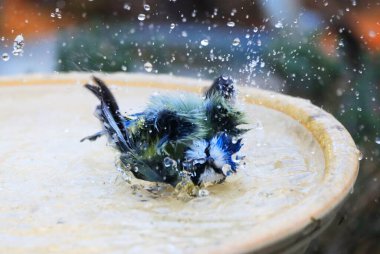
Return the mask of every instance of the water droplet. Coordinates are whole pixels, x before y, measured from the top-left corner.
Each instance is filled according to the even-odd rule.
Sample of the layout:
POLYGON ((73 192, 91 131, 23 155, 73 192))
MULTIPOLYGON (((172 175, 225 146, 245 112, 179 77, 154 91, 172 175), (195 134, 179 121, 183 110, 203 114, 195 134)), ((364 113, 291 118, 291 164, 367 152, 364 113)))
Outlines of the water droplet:
POLYGON ((5 37, 3 35, 1 38, 1 41, 5 41, 5 37))
POLYGON ((370 31, 369 31, 368 35, 372 38, 376 37, 376 32, 372 30, 370 31))
POLYGON ((55 8, 55 9, 56 10, 49 15, 53 18, 57 17, 55 18, 61 19, 62 17, 62 16, 61 12, 59 8, 55 8))
POLYGON ((239 156, 236 154, 235 154, 231 157, 232 161, 233 162, 237 164, 239 164, 241 159, 240 156, 239 156))
POLYGON ((152 71, 153 67, 151 63, 150 62, 146 62, 144 65, 144 67, 145 71, 150 72, 152 71))
POLYGON ((375 143, 380 145, 380 137, 376 137, 375 139, 375 143))
POLYGON ((170 167, 172 164, 172 159, 169 157, 165 157, 163 161, 165 167, 170 167))
POLYGON ((175 167, 176 169, 177 165, 177 162, 171 158, 169 157, 165 157, 163 161, 164 166, 167 167, 175 167))
POLYGON ((143 5, 145 6, 143 6, 145 11, 150 11, 150 5, 146 4, 143 5))
POLYGON ((283 28, 283 26, 282 22, 278 21, 275 25, 276 28, 283 28))
POLYGON ((123 7, 125 10, 131 10, 131 6, 127 3, 125 3, 123 7))
POLYGON ((16 56, 20 56, 22 55, 24 51, 23 50, 25 44, 24 42, 24 38, 22 34, 19 35, 18 34, 14 40, 13 47, 13 49, 12 54, 16 56))
POLYGON ((240 45, 240 39, 239 38, 235 38, 232 43, 233 46, 236 46, 240 45))
POLYGON ((344 92, 344 90, 340 88, 339 87, 336 91, 336 95, 338 96, 342 96, 344 92))
POLYGON ((7 53, 3 53, 2 56, 2 60, 6 62, 7 61, 10 59, 9 55, 7 53))
POLYGON ((254 27, 253 31, 254 33, 258 32, 258 27, 254 27))
POLYGON ((324 2, 324 6, 328 6, 330 4, 328 2, 324 2))
POLYGON ((176 23, 171 23, 170 25, 170 29, 174 29, 176 25, 174 24, 176 23))
POLYGON ((193 10, 192 14, 191 15, 193 18, 196 17, 197 13, 197 10, 193 10))
POLYGON ((231 174, 232 172, 231 165, 227 164, 225 164, 222 166, 222 170, 223 174, 227 176, 231 174))
POLYGON ((234 27, 235 26, 235 22, 231 21, 229 21, 228 23, 227 21, 227 26, 230 27, 234 27))
POLYGON ((364 156, 362 152, 359 150, 358 151, 358 160, 361 161, 362 160, 364 156))
POLYGON ((127 67, 123 65, 121 67, 122 72, 123 71, 127 71, 127 67))
POLYGON ((209 191, 205 189, 201 188, 203 189, 199 189, 198 193, 198 197, 204 197, 209 196, 209 191))
POLYGON ((202 39, 204 40, 201 40, 200 44, 203 46, 208 46, 209 42, 207 39, 202 39))
POLYGON ((145 14, 139 14, 138 16, 138 20, 143 21, 144 21, 146 17, 145 14))
POLYGON ((230 15, 233 16, 236 14, 237 10, 234 8, 233 8, 230 15))
POLYGON ((182 37, 187 37, 188 35, 186 31, 182 31, 181 34, 182 37))

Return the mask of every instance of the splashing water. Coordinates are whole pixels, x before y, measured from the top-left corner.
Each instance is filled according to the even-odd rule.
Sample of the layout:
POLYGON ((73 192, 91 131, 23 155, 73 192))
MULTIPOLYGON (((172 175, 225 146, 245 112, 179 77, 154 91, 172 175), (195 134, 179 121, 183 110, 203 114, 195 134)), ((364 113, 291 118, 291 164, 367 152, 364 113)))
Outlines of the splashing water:
POLYGON ((144 65, 144 67, 145 71, 150 72, 153 70, 153 66, 150 62, 146 62, 144 65))
POLYGON ((234 27, 235 26, 235 22, 231 21, 229 21, 228 23, 227 21, 227 26, 230 27, 234 27))
POLYGON ((55 11, 51 13, 50 17, 51 16, 53 18, 62 19, 62 15, 60 10, 59 8, 55 8, 55 11))
POLYGON ((171 158, 169 157, 165 157, 163 161, 164 166, 167 167, 177 167, 177 162, 171 158))
POLYGON ((372 30, 368 32, 368 34, 371 38, 375 38, 376 36, 376 32, 372 30))
POLYGON ((209 191, 206 189, 199 189, 198 193, 198 197, 205 197, 209 196, 209 191))
POLYGON ((358 155, 358 160, 361 161, 364 157, 363 153, 358 149, 357 151, 358 155))
POLYGON ((124 9, 129 11, 130 9, 131 11, 131 6, 127 3, 125 3, 123 7, 124 9))
POLYGON ((151 7, 150 9, 150 5, 146 4, 143 5, 145 6, 143 6, 145 11, 150 11, 151 7))
POLYGON ((7 61, 10 59, 9 55, 7 53, 3 53, 2 56, 2 60, 6 62, 7 61))
POLYGON ((139 22, 140 21, 144 21, 146 17, 146 15, 144 14, 139 14, 138 17, 139 22))
POLYGON ((209 42, 207 39, 202 39, 204 40, 201 40, 200 44, 203 46, 208 46, 209 42))
POLYGON ((240 44, 240 39, 239 38, 235 38, 232 43, 233 46, 239 46, 240 44))
POLYGON ((22 34, 18 35, 17 35, 14 41, 13 45, 13 49, 12 54, 15 56, 22 56, 24 51, 23 50, 25 44, 24 42, 24 38, 22 34))
POLYGON ((276 28, 283 28, 283 26, 282 22, 278 21, 275 25, 276 28))

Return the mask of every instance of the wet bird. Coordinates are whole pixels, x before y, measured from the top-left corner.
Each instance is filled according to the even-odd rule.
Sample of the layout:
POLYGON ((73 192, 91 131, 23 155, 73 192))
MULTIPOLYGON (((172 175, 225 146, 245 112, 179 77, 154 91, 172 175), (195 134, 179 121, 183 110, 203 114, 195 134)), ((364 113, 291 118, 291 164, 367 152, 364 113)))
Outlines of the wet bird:
POLYGON ((125 169, 130 171, 136 178, 153 182, 163 182, 175 186, 185 179, 189 179, 196 185, 223 182, 229 174, 236 172, 239 162, 236 154, 242 146, 242 136, 247 130, 239 127, 246 122, 244 114, 234 107, 236 91, 231 78, 224 76, 219 76, 205 93, 203 97, 193 94, 186 94, 186 96, 170 95, 159 95, 151 97, 146 109, 142 112, 128 115, 122 115, 113 95, 103 81, 93 76, 94 85, 86 84, 85 87, 89 90, 100 100, 100 104, 96 108, 95 115, 101 122, 103 129, 96 134, 86 137, 81 141, 88 140, 93 141, 105 134, 109 141, 120 153, 120 159, 125 169))

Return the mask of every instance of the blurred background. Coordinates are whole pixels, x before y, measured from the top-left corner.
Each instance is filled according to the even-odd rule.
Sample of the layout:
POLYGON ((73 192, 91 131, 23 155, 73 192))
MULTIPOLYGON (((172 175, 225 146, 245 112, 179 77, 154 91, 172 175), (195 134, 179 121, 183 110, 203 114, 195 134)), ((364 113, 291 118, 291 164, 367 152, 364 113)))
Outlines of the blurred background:
POLYGON ((213 0, 122 0, 0 0, 0 75, 82 71, 167 73, 204 79, 211 79, 223 73, 230 75, 241 84, 273 90, 309 99, 339 119, 351 133, 362 153, 361 168, 356 186, 332 226, 311 245, 307 253, 380 253, 380 65, 380 1, 360 0, 238 0, 233 1, 213 0))

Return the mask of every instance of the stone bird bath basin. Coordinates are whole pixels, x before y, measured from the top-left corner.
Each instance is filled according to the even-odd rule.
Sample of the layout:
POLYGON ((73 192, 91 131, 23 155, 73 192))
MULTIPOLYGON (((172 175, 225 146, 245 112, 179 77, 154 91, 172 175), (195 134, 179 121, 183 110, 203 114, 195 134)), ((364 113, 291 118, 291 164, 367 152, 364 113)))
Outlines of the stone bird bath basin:
MULTIPOLYGON (((99 130, 98 120, 92 116, 97 100, 81 86, 90 80, 90 74, 78 74, 74 73, 45 76, 24 76, 12 78, 1 78, 0 83, 0 212, 0 253, 125 253, 243 253, 247 252, 268 253, 299 253, 305 250, 311 240, 327 227, 352 188, 358 172, 358 150, 345 128, 329 114, 305 100, 257 89, 240 87, 239 105, 248 115, 251 131, 246 134, 242 151, 246 156, 246 165, 224 183, 209 187, 209 195, 185 201, 170 193, 158 196, 147 189, 142 182, 127 183, 115 168, 116 152, 106 145, 106 139, 102 138, 95 143, 78 141, 83 137, 99 130)), ((154 93, 189 92, 200 92, 212 82, 162 75, 122 74, 98 75, 108 83, 115 94, 123 111, 136 112, 144 108, 147 98, 154 93)))

